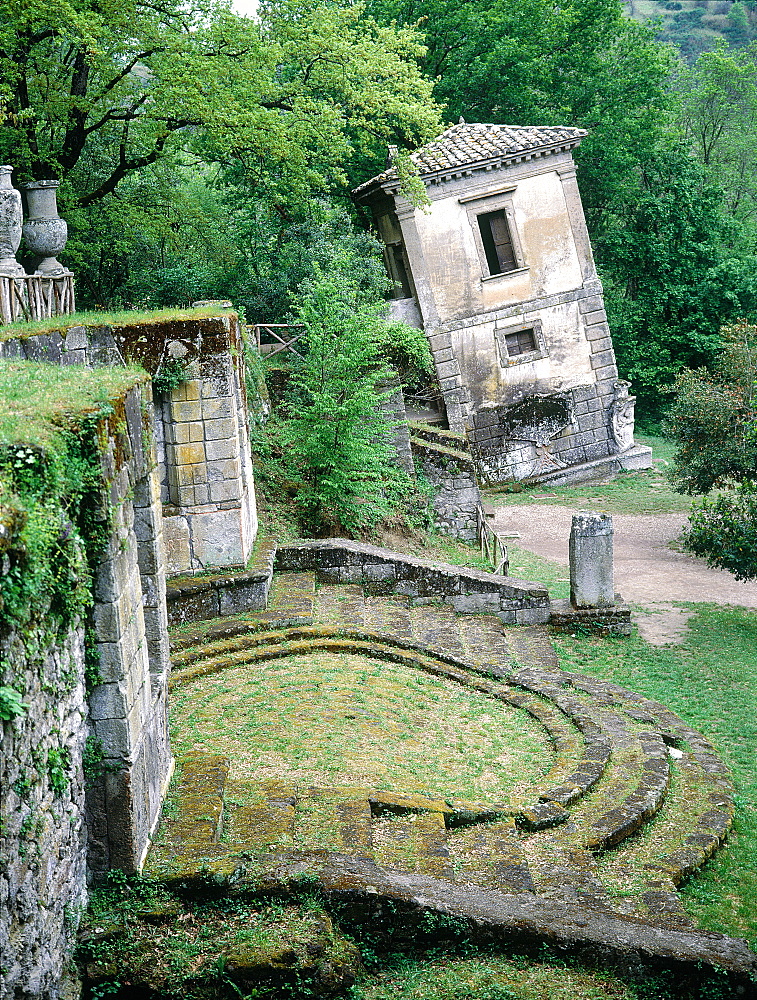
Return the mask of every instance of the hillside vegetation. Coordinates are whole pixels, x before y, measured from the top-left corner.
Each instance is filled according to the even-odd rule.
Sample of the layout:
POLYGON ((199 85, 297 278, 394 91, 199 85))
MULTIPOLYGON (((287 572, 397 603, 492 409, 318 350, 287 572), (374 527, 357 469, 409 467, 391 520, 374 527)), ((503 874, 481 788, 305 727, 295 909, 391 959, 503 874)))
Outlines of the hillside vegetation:
POLYGON ((728 0, 624 0, 623 6, 627 14, 639 21, 651 19, 660 21, 658 36, 662 41, 674 44, 688 61, 693 61, 701 52, 710 50, 719 42, 725 41, 731 47, 742 47, 757 38, 757 3, 728 0))

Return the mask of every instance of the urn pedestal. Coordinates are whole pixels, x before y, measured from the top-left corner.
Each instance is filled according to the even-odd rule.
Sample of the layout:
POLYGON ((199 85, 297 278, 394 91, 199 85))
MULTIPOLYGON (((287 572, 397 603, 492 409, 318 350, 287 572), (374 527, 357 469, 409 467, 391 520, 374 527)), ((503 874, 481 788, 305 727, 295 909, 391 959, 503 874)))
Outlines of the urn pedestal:
POLYGON ((62 251, 67 241, 67 223, 59 217, 57 209, 57 191, 59 180, 42 180, 27 183, 23 185, 26 200, 27 218, 23 225, 23 235, 27 248, 40 258, 35 274, 50 277, 60 276, 66 273, 66 268, 57 261, 56 255, 62 251))
POLYGON ((14 259, 19 246, 22 232, 22 206, 20 193, 12 187, 10 178, 13 168, 8 165, 0 165, 0 276, 9 277, 19 277, 24 275, 24 268, 14 259))

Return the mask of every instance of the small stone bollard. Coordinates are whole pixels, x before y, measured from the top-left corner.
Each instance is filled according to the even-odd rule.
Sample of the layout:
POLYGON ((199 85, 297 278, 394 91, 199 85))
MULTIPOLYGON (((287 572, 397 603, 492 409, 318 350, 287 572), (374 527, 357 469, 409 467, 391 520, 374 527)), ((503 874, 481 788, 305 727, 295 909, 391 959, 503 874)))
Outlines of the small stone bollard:
POLYGON ((613 607, 615 603, 613 561, 613 527, 611 515, 587 512, 573 514, 569 545, 571 604, 575 609, 604 608, 613 607))

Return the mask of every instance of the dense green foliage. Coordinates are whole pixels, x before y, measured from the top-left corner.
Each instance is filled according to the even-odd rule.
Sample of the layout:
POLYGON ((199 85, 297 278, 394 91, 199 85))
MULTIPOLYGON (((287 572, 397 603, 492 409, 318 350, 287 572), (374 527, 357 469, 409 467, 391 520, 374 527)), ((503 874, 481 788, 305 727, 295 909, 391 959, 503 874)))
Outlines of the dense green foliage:
POLYGON ((171 304, 229 293, 218 285, 231 278, 232 291, 259 283, 266 309, 271 258, 295 257, 305 226, 317 244, 320 221, 311 200, 343 188, 349 161, 384 155, 387 141, 412 145, 439 130, 439 112, 416 62, 421 50, 414 31, 381 26, 364 16, 362 4, 279 0, 261 5, 257 19, 236 16, 226 4, 173 0, 157 6, 144 0, 76 4, 3 1, 0 22, 0 160, 16 165, 16 178, 62 177, 60 196, 71 229, 67 260, 80 277, 80 296, 90 303, 128 302, 171 304))
POLYGON ((673 480, 683 492, 707 492, 713 487, 728 485, 729 481, 757 481, 757 328, 744 324, 724 328, 722 349, 712 370, 686 371, 678 377, 666 427, 668 432, 678 445, 672 472, 673 480))
POLYGON ((3 522, 2 551, 8 562, 0 579, 0 623, 4 629, 42 624, 51 635, 82 617, 91 603, 91 566, 98 559, 108 512, 103 506, 99 445, 96 432, 98 418, 112 411, 107 401, 115 387, 124 387, 144 376, 129 369, 105 375, 24 362, 3 362, 0 366, 0 510, 3 522))
POLYGON ((720 42, 726 41, 730 47, 742 46, 757 38, 757 5, 754 0, 679 0, 623 0, 623 6, 627 13, 639 20, 654 19, 658 38, 675 45, 687 61, 692 62, 703 52, 712 50, 720 42))
POLYGON ((745 323, 724 328, 722 349, 712 370, 684 371, 677 380, 666 429, 678 444, 671 475, 681 492, 705 492, 716 486, 725 490, 719 495, 703 498, 693 505, 689 527, 683 537, 684 545, 696 554, 705 557, 711 565, 728 570, 740 580, 757 578, 757 329, 745 323))
POLYGON ((732 572, 738 580, 752 580, 757 578, 757 490, 753 483, 744 482, 736 485, 733 491, 711 498, 705 498, 694 505, 690 518, 690 526, 683 536, 684 545, 695 554, 706 558, 709 565, 732 572))
POLYGON ((397 376, 387 361, 386 345, 396 339, 402 354, 430 370, 431 362, 425 339, 421 332, 385 323, 379 306, 372 304, 342 272, 332 276, 322 276, 303 294, 297 315, 305 330, 302 355, 293 355, 283 402, 279 408, 278 441, 303 524, 311 532, 331 534, 363 534, 398 509, 411 491, 409 477, 399 469, 391 440, 391 426, 382 406, 391 393, 390 383, 397 376))

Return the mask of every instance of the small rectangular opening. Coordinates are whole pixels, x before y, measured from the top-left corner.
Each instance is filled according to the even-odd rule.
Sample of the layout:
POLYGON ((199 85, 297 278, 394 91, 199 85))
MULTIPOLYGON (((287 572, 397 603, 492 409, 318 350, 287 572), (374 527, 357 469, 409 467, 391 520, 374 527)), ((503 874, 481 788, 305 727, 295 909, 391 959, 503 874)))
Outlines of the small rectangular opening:
POLYGON ((499 210, 494 212, 479 215, 477 219, 488 268, 490 275, 503 273, 517 269, 517 264, 505 211, 499 210))
POLYGON ((535 332, 533 328, 519 331, 505 335, 505 344, 508 356, 511 357, 536 351, 537 347, 535 332))
POLYGON ((387 272, 392 283, 392 287, 388 294, 391 299, 409 298, 413 296, 409 278, 404 249, 401 243, 386 245, 384 258, 387 272))

